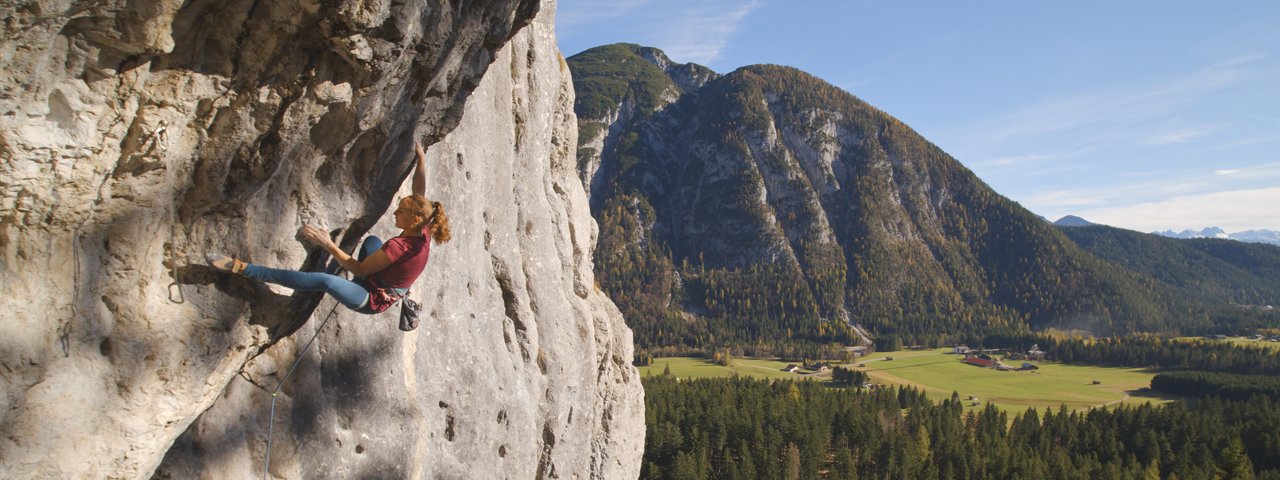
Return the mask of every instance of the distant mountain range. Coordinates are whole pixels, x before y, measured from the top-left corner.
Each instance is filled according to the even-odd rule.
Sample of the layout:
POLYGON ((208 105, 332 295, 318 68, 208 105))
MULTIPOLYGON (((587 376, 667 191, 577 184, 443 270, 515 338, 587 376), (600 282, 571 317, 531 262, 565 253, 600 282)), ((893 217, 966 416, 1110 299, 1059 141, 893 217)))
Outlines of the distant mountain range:
POLYGON ((1265 243, 1275 245, 1280 245, 1280 232, 1271 230, 1261 229, 1232 233, 1228 233, 1217 227, 1210 227, 1197 231, 1187 229, 1177 233, 1171 230, 1152 232, 1154 234, 1166 237, 1186 239, 1201 238, 1211 238, 1226 239, 1254 243, 1265 243))
MULTIPOLYGON (((1280 232, 1266 229, 1244 231, 1235 233, 1228 233, 1216 226, 1202 229, 1198 231, 1187 229, 1177 232, 1170 230, 1150 232, 1153 234, 1165 237, 1184 239, 1226 239, 1252 243, 1265 243, 1280 246, 1280 232)), ((1079 227, 1102 226, 1102 224, 1093 223, 1075 215, 1067 215, 1052 223, 1056 227, 1079 227)))
MULTIPOLYGON (((775 65, 748 66, 722 75, 695 64, 675 64, 659 50, 626 43, 594 48, 566 59, 573 76, 579 125, 578 168, 600 228, 594 257, 597 278, 626 316, 641 348, 717 348, 728 345, 773 349, 856 342, 850 323, 860 324, 878 335, 917 344, 1046 327, 1082 328, 1099 333, 1203 331, 1247 317, 1246 302, 1280 303, 1280 289, 1267 282, 1241 293, 1235 284, 1199 291, 1195 276, 1217 279, 1240 277, 1241 265, 1161 243, 1156 245, 1198 263, 1175 271, 1161 266, 1161 257, 1123 263, 1085 249, 1063 232, 1093 228, 1056 228, 993 190, 955 159, 893 117, 805 72, 775 65)), ((1146 254, 1125 236, 1107 234, 1104 252, 1114 258, 1146 254)), ((1265 266, 1280 265, 1266 249, 1260 258, 1265 266)), ((1059 220, 1078 225, 1092 225, 1079 218, 1059 220)))

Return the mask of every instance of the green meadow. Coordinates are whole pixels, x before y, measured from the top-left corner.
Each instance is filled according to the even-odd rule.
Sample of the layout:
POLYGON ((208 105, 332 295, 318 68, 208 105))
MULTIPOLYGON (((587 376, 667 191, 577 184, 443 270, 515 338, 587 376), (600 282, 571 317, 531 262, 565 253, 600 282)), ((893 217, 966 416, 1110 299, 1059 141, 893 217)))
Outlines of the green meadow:
POLYGON ((1187 343, 1201 343, 1210 344, 1219 343, 1251 348, 1258 348, 1267 349, 1273 351, 1280 351, 1280 342, 1272 342, 1264 340, 1256 340, 1251 338, 1239 337, 1231 337, 1224 339, 1206 339, 1202 337, 1177 337, 1172 340, 1187 343))
MULTIPOLYGON (((652 365, 639 368, 641 376, 660 375, 669 366, 672 375, 678 378, 723 378, 737 375, 773 379, 803 379, 816 377, 816 375, 808 375, 795 373, 783 372, 782 369, 796 362, 784 362, 773 360, 746 358, 734 358, 729 367, 718 365, 707 359, 686 357, 655 358, 652 365)), ((825 379, 830 379, 828 374, 825 379)))
MULTIPOLYGON (((1167 403, 1172 399, 1156 397, 1140 389, 1148 386, 1155 373, 1145 369, 1070 365, 1051 362, 1027 362, 1038 366, 1039 370, 1021 371, 1001 371, 960 363, 961 356, 948 353, 948 349, 900 352, 879 352, 863 359, 864 367, 858 369, 867 371, 874 383, 915 386, 924 389, 932 399, 949 398, 953 391, 958 393, 968 409, 973 402, 984 404, 990 402, 1007 411, 1018 411, 1029 407, 1056 408, 1061 405, 1074 410, 1134 403, 1167 403), (971 395, 977 400, 968 400, 971 395)), ((1024 361, 1008 361, 1008 365, 1018 368, 1024 361)))
MULTIPOLYGON (((1173 401, 1142 390, 1156 373, 1143 369, 1058 364, 1053 362, 1028 362, 1038 366, 1040 370, 1022 371, 1000 371, 960 363, 960 356, 948 353, 949 349, 919 351, 878 352, 845 367, 866 371, 876 385, 910 385, 924 390, 929 397, 938 400, 949 398, 956 391, 967 409, 979 408, 989 402, 1005 411, 1016 412, 1032 407, 1042 410, 1063 405, 1073 410, 1148 402, 1158 404, 1173 401)), ((734 359, 730 367, 720 366, 701 358, 656 358, 653 365, 640 368, 641 376, 660 375, 669 365, 672 375, 681 378, 728 377, 735 375, 745 375, 759 378, 829 380, 829 374, 800 374, 780 371, 790 362, 754 359, 734 359)), ((1009 366, 1019 367, 1023 361, 1008 361, 1009 366)))

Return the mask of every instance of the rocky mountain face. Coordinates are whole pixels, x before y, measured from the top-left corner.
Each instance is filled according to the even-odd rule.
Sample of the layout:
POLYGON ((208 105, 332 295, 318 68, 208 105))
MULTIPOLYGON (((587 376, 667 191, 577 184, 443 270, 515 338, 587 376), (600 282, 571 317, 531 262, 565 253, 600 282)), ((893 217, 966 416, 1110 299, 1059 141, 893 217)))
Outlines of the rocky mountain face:
POLYGON ((591 254, 596 232, 573 160, 577 132, 568 69, 554 48, 554 3, 515 0, 460 4, 440 1, 236 2, 198 0, 11 2, 3 6, 0 93, 0 307, 9 313, 1 319, 0 478, 242 478, 262 475, 270 397, 272 391, 319 328, 323 327, 277 399, 270 476, 280 478, 635 478, 643 444, 643 393, 631 361, 631 334, 611 301, 593 285, 591 254), (377 317, 354 314, 319 294, 295 293, 211 271, 201 264, 205 251, 222 251, 268 266, 337 271, 321 252, 296 243, 293 233, 303 222, 326 226, 349 251, 368 233, 394 236, 388 212, 410 170, 414 137, 430 144, 430 196, 446 205, 455 239, 433 249, 431 263, 412 291, 427 316, 416 333, 396 330, 395 308, 377 317))
MULTIPOLYGON (((712 346, 719 344, 758 345, 796 339, 817 343, 854 341, 845 320, 866 325, 876 332, 918 339, 1045 326, 1071 326, 1105 332, 1147 328, 1164 321, 1171 308, 1151 279, 1118 268, 1082 251, 1053 227, 996 193, 955 160, 897 120, 817 78, 790 68, 766 65, 745 67, 725 75, 704 74, 698 82, 680 81, 666 57, 635 45, 610 45, 571 56, 580 126, 579 170, 590 187, 593 209, 602 229, 596 264, 603 287, 615 295, 642 345, 712 346)), ((703 67, 683 66, 682 71, 703 71, 703 67)))

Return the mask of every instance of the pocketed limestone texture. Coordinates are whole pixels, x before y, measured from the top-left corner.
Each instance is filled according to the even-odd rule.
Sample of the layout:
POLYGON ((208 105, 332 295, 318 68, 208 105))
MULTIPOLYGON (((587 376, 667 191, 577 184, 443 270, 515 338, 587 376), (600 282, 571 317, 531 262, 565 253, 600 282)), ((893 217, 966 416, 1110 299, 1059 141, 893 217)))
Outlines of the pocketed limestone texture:
POLYGON ((643 439, 642 392, 631 361, 631 336, 613 304, 594 287, 590 260, 596 232, 569 154, 576 144, 570 81, 554 44, 552 2, 516 1, 468 2, 159 0, 152 1, 18 2, 0 6, 5 21, 0 33, 0 225, 0 402, 0 478, 240 478, 261 476, 270 396, 250 381, 273 390, 317 328, 329 320, 278 399, 270 474, 282 478, 635 478, 643 439), (428 269, 413 289, 427 316, 417 333, 395 330, 395 310, 376 316, 354 315, 321 295, 297 293, 211 272, 200 261, 206 251, 221 251, 276 268, 333 269, 326 256, 295 241, 292 234, 303 223, 324 225, 350 250, 368 233, 394 235, 387 213, 411 168, 414 137, 431 145, 429 196, 444 203, 454 229, 454 241, 435 247, 428 269))

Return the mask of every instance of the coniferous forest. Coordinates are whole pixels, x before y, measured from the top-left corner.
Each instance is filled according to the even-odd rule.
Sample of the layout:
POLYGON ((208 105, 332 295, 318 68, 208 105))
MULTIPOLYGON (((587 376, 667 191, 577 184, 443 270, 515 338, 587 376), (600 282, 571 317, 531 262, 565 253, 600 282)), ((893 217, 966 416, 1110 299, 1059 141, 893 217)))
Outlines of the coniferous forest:
POLYGON ((983 479, 1006 478, 1065 479, 1280 479, 1280 403, 1267 395, 1253 395, 1244 400, 1225 400, 1211 395, 1192 403, 1160 407, 1144 406, 1071 412, 1059 408, 1041 412, 1032 409, 1013 417, 989 405, 980 411, 964 413, 958 396, 936 404, 914 389, 878 389, 867 392, 852 388, 835 388, 815 382, 772 382, 740 378, 682 381, 662 376, 645 379, 647 432, 641 479, 726 479, 983 479))

